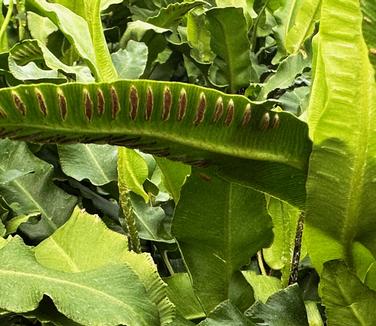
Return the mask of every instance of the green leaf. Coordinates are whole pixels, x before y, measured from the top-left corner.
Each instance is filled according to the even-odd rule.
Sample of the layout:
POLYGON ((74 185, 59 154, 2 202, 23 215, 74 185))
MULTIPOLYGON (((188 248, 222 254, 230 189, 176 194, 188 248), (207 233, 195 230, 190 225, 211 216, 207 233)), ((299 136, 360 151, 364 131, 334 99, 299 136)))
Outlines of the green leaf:
POLYGON ((0 269, 0 290, 2 294, 0 298, 0 307, 9 311, 24 312, 36 309, 44 294, 48 295, 54 302, 59 311, 78 323, 96 325, 112 325, 117 324, 140 325, 159 325, 158 312, 149 299, 144 288, 137 275, 128 265, 111 265, 95 270, 78 273, 69 273, 57 271, 43 266, 38 263, 29 247, 25 246, 19 238, 14 238, 0 251, 0 258, 2 262, 0 269))
POLYGON ((198 13, 195 11, 191 11, 187 16, 187 40, 189 44, 192 48, 190 52, 191 57, 199 63, 205 64, 212 63, 215 56, 211 49, 210 44, 210 33, 208 27, 208 21, 205 17, 204 13, 198 13))
POLYGON ((251 70, 250 43, 248 37, 248 29, 245 17, 241 8, 215 8, 207 11, 206 15, 209 22, 209 29, 211 33, 211 49, 216 55, 209 72, 209 77, 212 83, 219 87, 228 87, 230 93, 234 93, 243 87, 248 87, 251 79, 251 70))
MULTIPOLYGON (((359 1, 347 0, 345 6, 334 0, 327 0, 322 5, 320 32, 317 39, 314 82, 312 90, 309 112, 310 135, 314 142, 314 148, 310 160, 309 176, 307 182, 307 208, 305 237, 310 257, 315 267, 320 271, 324 262, 335 259, 344 259, 349 265, 353 264, 354 242, 358 242, 368 249, 375 257, 376 253, 376 237, 370 236, 376 232, 374 220, 376 209, 374 197, 376 190, 375 177, 376 171, 375 144, 376 146, 375 90, 374 72, 368 58, 368 50, 362 36, 362 18, 359 1)), ((356 269, 364 269, 361 265, 356 269)))
POLYGON ((246 326, 255 326, 255 324, 245 317, 242 313, 237 307, 232 304, 230 300, 226 300, 220 304, 209 314, 208 318, 198 324, 204 326, 241 326, 239 325, 246 326))
POLYGON ((69 217, 76 203, 76 197, 69 195, 53 184, 52 176, 53 170, 52 166, 37 158, 29 151, 25 143, 6 140, 1 140, 0 147, 0 170, 2 174, 16 169, 28 173, 5 184, 0 184, 0 191, 1 195, 16 215, 25 215, 37 213, 41 214, 41 219, 35 224, 31 221, 21 225, 21 229, 30 237, 41 240, 51 234, 58 227, 64 223, 69 217), (34 173, 29 173, 32 168, 34 173))
POLYGON ((168 284, 167 291, 169 299, 173 302, 177 310, 184 318, 189 319, 196 319, 205 317, 205 314, 197 298, 194 293, 190 279, 188 273, 177 273, 169 277, 163 279, 168 284))
MULTIPOLYGON (((178 242, 190 274, 195 292, 200 299, 206 312, 210 311, 219 303, 231 297, 233 283, 238 276, 240 267, 248 263, 250 257, 263 247, 269 244, 272 238, 271 221, 266 211, 264 195, 253 190, 230 183, 213 176, 203 178, 198 174, 193 174, 187 181, 183 188, 181 198, 176 208, 173 224, 173 232, 178 242)), ((244 283, 242 290, 250 294, 250 290, 244 283)), ((240 279, 244 279, 240 274, 240 279)))
MULTIPOLYGON (((294 207, 288 204, 271 197, 269 200, 268 209, 270 215, 273 221, 273 229, 274 237, 272 245, 268 248, 263 248, 263 255, 266 262, 273 270, 282 270, 282 281, 286 286, 289 277, 295 241, 296 233, 300 211, 294 207)), ((304 249, 301 256, 304 257, 304 249)))
POLYGON ((308 69, 311 63, 311 58, 301 53, 297 53, 289 56, 281 62, 275 74, 271 75, 271 77, 264 83, 261 91, 258 97, 261 100, 266 99, 269 93, 277 89, 287 89, 293 85, 298 75, 302 74, 304 69, 308 69))
POLYGON ((301 292, 297 284, 295 284, 284 289, 270 296, 266 303, 257 302, 245 312, 245 315, 255 322, 257 325, 280 326, 308 326, 308 322, 304 303, 301 292))
POLYGON ((163 158, 159 158, 155 157, 156 161, 158 165, 162 172, 162 180, 164 185, 166 189, 172 196, 176 204, 179 202, 181 189, 185 182, 187 177, 191 172, 191 167, 183 164, 179 162, 174 162, 163 158))
POLYGON ((67 8, 57 3, 50 3, 44 0, 30 0, 26 2, 28 11, 30 10, 42 16, 48 17, 64 34, 80 55, 88 65, 99 81, 101 78, 100 73, 96 65, 97 64, 97 60, 93 43, 88 25, 84 19, 67 8))
POLYGON ((258 275, 252 271, 242 271, 242 273, 246 279, 252 287, 254 292, 254 296, 255 300, 260 302, 265 303, 270 296, 282 289, 281 280, 275 277, 264 275, 258 275))
POLYGON ((127 148, 119 147, 118 152, 118 178, 119 186, 127 189, 139 195, 147 202, 149 201, 149 197, 143 188, 143 184, 148 176, 148 167, 145 161, 142 156, 135 151, 127 148))
MULTIPOLYGON (((73 75, 77 81, 85 82, 89 82, 93 81, 93 77, 91 76, 90 71, 86 66, 69 66, 60 61, 44 44, 37 40, 25 40, 12 47, 10 51, 9 62, 10 70, 17 79, 24 80, 30 79, 34 80, 38 79, 36 75, 33 76, 33 71, 28 74, 30 75, 16 75, 14 71, 12 71, 12 65, 18 64, 22 66, 27 65, 34 65, 36 70, 35 62, 39 61, 43 61, 47 67, 53 71, 39 69, 40 73, 50 74, 55 78, 65 76, 58 73, 62 71, 68 76, 73 75)), ((18 69, 23 68, 18 66, 18 69)), ((43 75, 41 78, 45 78, 43 75)))
POLYGON ((160 207, 154 207, 147 203, 139 196, 131 194, 131 201, 132 205, 135 215, 136 219, 137 229, 139 233, 139 237, 146 240, 168 242, 170 243, 174 241, 171 235, 171 217, 167 216, 163 209, 160 207))
POLYGON ((298 9, 293 26, 289 30, 286 37, 286 50, 290 53, 297 53, 302 47, 306 39, 310 37, 313 34, 316 22, 319 20, 320 15, 321 0, 314 0, 312 1, 302 1, 298 9))
POLYGON ((137 79, 143 74, 146 67, 148 56, 148 47, 142 42, 137 42, 130 39, 125 49, 121 49, 111 55, 112 60, 115 67, 120 78, 127 79, 137 79))
POLYGON ((33 39, 35 39, 43 43, 43 44, 47 44, 47 40, 50 35, 58 30, 58 28, 51 20, 46 17, 43 17, 30 11, 29 13, 28 11, 27 18, 28 28, 33 39))
POLYGON ((215 166, 219 174, 238 183, 245 184, 301 207, 305 204, 305 186, 308 157, 311 151, 311 142, 308 138, 307 125, 289 113, 270 111, 271 103, 255 103, 243 96, 226 94, 218 91, 189 84, 138 80, 123 80, 112 83, 70 83, 62 85, 41 84, 0 89, 1 116, 0 121, 0 137, 6 137, 44 143, 105 143, 126 146, 197 166, 215 166), (163 96, 171 91, 171 110, 165 110, 163 96), (179 104, 183 98, 187 98, 186 107, 179 104), (131 90, 133 100, 130 102, 131 90))
POLYGON ((117 180, 117 147, 106 145, 82 144, 75 144, 73 145, 62 145, 58 146, 58 151, 61 165, 63 172, 79 181, 87 179, 94 185, 104 185, 117 180))
POLYGON ((190 10, 199 6, 202 6, 208 3, 200 0, 196 1, 188 1, 172 3, 165 7, 161 8, 157 15, 147 19, 147 23, 149 23, 159 27, 166 28, 172 28, 179 24, 179 22, 190 10))
POLYGON ((343 262, 337 261, 330 261, 325 263, 321 278, 320 287, 322 295, 323 304, 325 304, 328 321, 328 325, 332 326, 353 325, 372 325, 376 319, 376 313, 375 309, 376 303, 376 292, 371 290, 360 281, 353 272, 349 270, 343 262))
MULTIPOLYGON (((126 264, 136 273, 146 290, 147 295, 159 310, 159 314, 161 319, 161 325, 165 325, 171 321, 174 315, 174 309, 167 296, 165 285, 158 275, 156 268, 150 256, 146 254, 137 254, 128 251, 128 241, 125 236, 110 230, 106 226, 98 217, 90 215, 76 208, 69 221, 60 228, 50 237, 38 245, 34 250, 36 259, 44 266, 53 269, 66 272, 80 272, 96 270, 105 266, 116 264, 126 264)), ((149 310, 153 311, 155 306, 151 305, 149 310)))

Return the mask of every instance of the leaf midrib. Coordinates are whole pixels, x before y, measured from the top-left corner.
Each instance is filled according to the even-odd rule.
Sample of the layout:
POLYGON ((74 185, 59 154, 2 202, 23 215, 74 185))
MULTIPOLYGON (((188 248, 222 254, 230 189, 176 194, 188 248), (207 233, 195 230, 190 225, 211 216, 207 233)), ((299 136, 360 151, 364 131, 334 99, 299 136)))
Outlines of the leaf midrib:
MULTIPOLYGON (((133 308, 117 298, 112 296, 109 294, 100 290, 81 284, 70 281, 60 279, 46 276, 47 275, 41 275, 23 272, 15 270, 6 270, 0 269, 0 274, 11 275, 14 279, 17 275, 24 279, 27 278, 38 279, 46 281, 46 283, 51 282, 56 284, 62 284, 81 289, 97 294, 98 297, 102 296, 108 299, 116 304, 125 308, 126 309, 132 311, 136 316, 136 312, 133 308)), ((139 314, 137 315, 142 318, 139 314)))
MULTIPOLYGON (((172 135, 171 132, 149 131, 145 129, 137 129, 127 127, 127 129, 121 130, 111 129, 111 132, 102 132, 104 136, 115 135, 119 136, 130 135, 142 136, 161 139, 163 141, 172 142, 217 154, 238 158, 251 160, 270 161, 284 164, 300 170, 306 170, 307 159, 305 156, 301 155, 297 158, 286 157, 280 154, 266 153, 259 150, 253 150, 250 148, 237 149, 235 153, 232 146, 224 145, 211 142, 202 142, 178 135, 172 135)), ((89 136, 88 135, 98 136, 101 132, 100 130, 84 130, 81 128, 65 128, 58 125, 53 125, 49 126, 36 124, 14 123, 7 123, 7 128, 21 128, 25 129, 30 128, 30 130, 40 131, 54 135, 71 135, 73 130, 78 139, 80 134, 81 135, 89 136)), ((30 133, 28 134, 31 136, 34 134, 30 133)))

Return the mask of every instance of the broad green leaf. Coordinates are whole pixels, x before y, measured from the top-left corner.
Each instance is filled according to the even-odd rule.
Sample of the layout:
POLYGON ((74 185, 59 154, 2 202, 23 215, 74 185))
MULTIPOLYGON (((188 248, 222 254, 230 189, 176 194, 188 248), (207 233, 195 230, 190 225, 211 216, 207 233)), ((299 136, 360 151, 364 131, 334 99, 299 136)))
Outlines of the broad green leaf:
MULTIPOLYGON (((250 257, 263 247, 269 244, 272 238, 271 221, 266 211, 264 195, 253 190, 225 181, 213 176, 204 176, 197 173, 189 177, 183 188, 181 198, 176 208, 173 224, 173 234, 177 240, 192 279, 193 287, 207 313, 219 303, 231 297, 232 283, 238 276, 240 267, 248 263, 250 257)), ((250 288, 243 284, 243 290, 250 294, 250 288)))
POLYGON ((297 53, 289 56, 280 63, 276 72, 264 83, 261 91, 259 95, 259 100, 266 99, 269 93, 278 89, 287 89, 293 85, 295 80, 297 76, 303 73, 303 70, 309 68, 311 63, 311 58, 306 55, 305 56, 301 53, 297 53))
POLYGON ((273 29, 278 47, 278 51, 276 55, 273 59, 273 64, 276 64, 282 59, 288 55, 286 48, 286 43, 289 31, 294 25, 300 7, 304 1, 302 0, 283 0, 278 2, 280 2, 280 6, 274 13, 277 24, 273 29))
POLYGON ((349 270, 343 262, 337 261, 333 261, 325 263, 321 278, 320 287, 324 306, 325 304, 328 321, 328 325, 332 326, 355 325, 372 325, 376 319, 376 292, 371 290, 359 280, 353 272, 349 270))
POLYGON ((0 151, 0 170, 2 174, 15 169, 22 171, 29 172, 5 184, 0 184, 0 194, 11 208, 16 215, 26 215, 36 213, 41 214, 41 219, 35 224, 31 221, 20 226, 23 231, 27 233, 29 237, 41 240, 51 234, 55 229, 63 224, 69 217, 76 203, 76 198, 66 193, 54 185, 52 177, 53 170, 52 166, 37 158, 29 151, 25 143, 6 140, 1 140, 0 151), (32 168, 34 173, 29 173, 32 168))
POLYGON ((147 203, 139 196, 131 194, 130 198, 136 219, 137 229, 139 233, 139 237, 146 240, 168 242, 174 242, 174 241, 171 235, 171 217, 167 216, 163 209, 160 207, 154 207, 147 203))
POLYGON ((162 172, 162 180, 164 185, 166 189, 172 196, 176 204, 179 202, 181 189, 186 180, 187 176, 191 173, 191 167, 183 164, 179 162, 175 162, 162 158, 155 158, 158 165, 162 172))
POLYGON ((62 5, 81 17, 86 21, 91 37, 95 54, 95 63, 100 75, 95 79, 102 81, 111 81, 117 79, 117 73, 112 63, 108 47, 106 41, 102 25, 101 14, 101 10, 112 3, 117 3, 120 1, 107 1, 103 2, 102 0, 77 0, 73 1, 67 0, 54 0, 54 2, 62 5))
POLYGON ((270 111, 271 103, 255 103, 243 96, 224 93, 190 84, 136 80, 123 80, 112 83, 90 83, 86 84, 72 83, 61 85, 40 84, 0 89, 1 118, 0 123, 0 137, 6 137, 44 143, 104 143, 138 148, 145 152, 162 156, 196 166, 214 166, 219 174, 238 183, 245 184, 301 207, 305 201, 305 185, 308 157, 311 150, 311 142, 308 138, 307 125, 289 113, 270 111), (171 93, 171 109, 163 107, 171 93))
POLYGON ((302 47, 306 39, 310 37, 313 34, 316 22, 319 20, 319 16, 321 3, 321 0, 313 0, 309 1, 304 1, 299 3, 300 5, 296 14, 295 20, 293 26, 289 30, 286 37, 286 50, 290 53, 295 53, 299 51, 302 47))
POLYGON ((226 300, 218 305, 209 315, 206 319, 198 324, 201 326, 241 326, 239 325, 246 326, 255 326, 256 324, 252 322, 248 319, 245 316, 237 307, 232 304, 230 300, 226 300))
POLYGON ((229 8, 215 8, 207 11, 206 15, 209 22, 209 29, 211 33, 211 49, 216 55, 209 72, 209 77, 212 83, 220 87, 228 87, 229 93, 234 93, 243 87, 248 87, 251 79, 250 43, 248 37, 248 31, 246 19, 241 8, 229 8))
POLYGON ((304 303, 301 291, 296 283, 270 296, 266 303, 257 302, 246 311, 245 315, 255 322, 257 325, 280 326, 308 326, 308 322, 304 303))
POLYGON ((35 80, 50 81, 54 81, 60 83, 67 81, 64 77, 59 75, 57 71, 49 70, 45 70, 38 67, 35 62, 30 62, 22 66, 17 64, 13 58, 9 56, 8 61, 9 72, 18 80, 31 81, 35 80))
POLYGON ((50 35, 58 30, 58 28, 51 20, 46 17, 43 17, 35 13, 30 11, 27 15, 28 28, 33 39, 35 39, 43 43, 43 44, 47 44, 47 40, 50 35))
POLYGON ((258 275, 252 271, 242 271, 242 273, 246 279, 252 287, 254 292, 254 296, 255 300, 260 302, 265 303, 270 296, 282 289, 282 285, 281 280, 275 277, 264 275, 258 275))
MULTIPOLYGON (((368 58, 368 50, 362 35, 362 19, 359 0, 347 0, 343 3, 333 0, 323 1, 322 7, 320 31, 317 39, 314 82, 312 90, 309 112, 310 135, 314 143, 314 148, 310 160, 309 176, 307 183, 307 208, 305 237, 309 254, 315 267, 320 271, 324 262, 335 259, 342 259, 351 265, 353 261, 354 242, 359 242, 375 256, 376 252, 376 238, 372 236, 376 230, 374 219, 376 211, 374 196, 376 192, 374 176, 376 172, 375 93, 374 72, 368 58)), ((362 270, 362 265, 356 267, 362 270)))
POLYGON ((184 318, 189 319, 196 319, 205 317, 205 314, 197 298, 194 293, 190 279, 188 273, 177 273, 169 277, 163 279, 168 284, 167 291, 169 299, 173 302, 177 310, 184 318))
POLYGON ((9 62, 10 70, 17 79, 24 80, 30 79, 34 80, 39 79, 31 71, 28 76, 16 75, 12 70, 11 64, 17 64, 22 66, 26 65, 35 65, 35 61, 44 61, 45 65, 53 71, 40 69, 41 73, 55 74, 52 77, 56 78, 60 76, 61 79, 64 75, 59 74, 61 70, 65 75, 74 75, 77 81, 85 82, 89 82, 93 81, 93 77, 91 76, 90 71, 86 66, 69 66, 60 61, 44 44, 37 40, 25 40, 12 47, 10 51, 9 62))
MULTIPOLYGON (((165 325, 171 321, 174 315, 174 309, 167 296, 165 285, 158 275, 156 268, 150 256, 146 254, 137 254, 128 251, 128 241, 126 237, 108 229, 105 225, 98 217, 90 215, 76 208, 74 213, 67 223, 60 228, 50 237, 38 245, 34 250, 36 259, 44 266, 66 272, 80 272, 96 270, 105 266, 116 264, 126 264, 136 273, 146 290, 148 296, 159 310, 159 315, 161 319, 161 325, 165 325)), ((155 306, 151 304, 150 308, 152 312, 155 306)))
POLYGON ((137 79, 143 74, 146 67, 148 56, 148 49, 144 42, 137 42, 130 39, 125 49, 121 49, 111 55, 112 60, 115 67, 117 71, 119 78, 126 79, 137 79))
POLYGON ((148 168, 146 163, 142 156, 133 150, 122 147, 119 147, 118 152, 118 178, 119 186, 127 189, 141 196, 147 202, 149 201, 149 197, 143 188, 143 184, 148 176, 148 168))
POLYGON ((82 144, 75 144, 73 145, 62 145, 58 146, 59 157, 62 169, 66 175, 70 176, 79 181, 87 179, 94 185, 104 185, 117 180, 117 147, 106 145, 82 144))
POLYGON ((43 266, 37 262, 31 249, 22 243, 18 237, 10 241, 5 247, 0 250, 0 258, 2 262, 0 269, 0 307, 9 311, 24 312, 36 309, 44 294, 48 295, 54 302, 58 310, 76 322, 86 325, 114 325, 121 324, 146 326, 159 325, 158 311, 146 294, 145 289, 133 269, 124 264, 111 265, 91 271, 76 273, 69 273, 57 271, 43 266))
POLYGON ((374 1, 370 0, 360 0, 363 16, 364 14, 363 21, 363 33, 364 37, 369 49, 369 57, 373 66, 376 70, 376 36, 374 31, 376 24, 376 5, 374 1))
MULTIPOLYGON (((289 277, 295 241, 296 232, 300 213, 300 211, 294 207, 288 204, 273 198, 269 198, 268 211, 273 221, 273 229, 274 237, 272 245, 268 248, 263 248, 263 255, 266 262, 273 270, 282 270, 282 281, 286 286, 289 277)), ((304 249, 301 256, 304 257, 304 249)))
POLYGON ((0 184, 4 185, 8 183, 13 181, 18 178, 34 172, 32 168, 31 167, 29 171, 26 169, 23 171, 17 169, 3 170, 0 171, 0 184))
MULTIPOLYGON (((102 79, 99 69, 99 65, 97 68, 97 60, 100 60, 96 56, 93 40, 92 40, 88 24, 84 19, 67 8, 57 3, 50 3, 44 0, 27 0, 27 9, 32 11, 42 16, 48 17, 64 34, 88 65, 98 80, 102 79)), ((92 2, 97 2, 97 0, 92 2)))
POLYGON ((146 22, 159 27, 171 29, 177 25, 182 18, 186 14, 193 8, 207 4, 205 1, 197 0, 199 1, 188 1, 172 3, 165 7, 161 8, 157 15, 153 17, 148 18, 146 22))
POLYGON ((204 13, 199 13, 195 11, 191 11, 187 16, 187 40, 189 44, 192 48, 190 52, 191 57, 198 62, 203 64, 212 63, 215 56, 211 49, 210 44, 210 33, 208 27, 208 22, 205 17, 204 13))

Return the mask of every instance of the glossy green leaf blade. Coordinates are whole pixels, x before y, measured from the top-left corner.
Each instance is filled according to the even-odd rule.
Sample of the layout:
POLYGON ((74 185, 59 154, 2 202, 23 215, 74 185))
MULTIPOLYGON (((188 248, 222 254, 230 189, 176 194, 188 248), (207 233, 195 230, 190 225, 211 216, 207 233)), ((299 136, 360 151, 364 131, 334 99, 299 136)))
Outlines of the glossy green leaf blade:
POLYGON ((319 20, 320 12, 321 0, 315 0, 311 1, 304 1, 301 3, 295 18, 294 24, 289 30, 286 37, 286 48, 289 53, 295 53, 299 51, 302 47, 306 39, 307 39, 312 35, 314 31, 315 23, 319 20))
POLYGON ((72 143, 76 142, 116 144, 134 148, 198 166, 214 165, 222 169, 221 174, 229 174, 240 182, 250 182, 255 187, 300 206, 304 205, 305 195, 304 187, 308 156, 311 150, 311 143, 307 136, 307 125, 292 115, 284 112, 277 113, 269 110, 267 105, 253 103, 243 96, 226 94, 213 90, 193 85, 180 83, 133 80, 123 80, 112 83, 88 84, 73 83, 62 85, 41 84, 0 90, 0 136, 37 142, 72 143), (171 95, 171 104, 163 97, 171 95), (238 165, 238 169, 233 168, 234 163, 238 165))
POLYGON ((258 325, 281 326, 308 326, 308 322, 304 303, 301 291, 296 283, 270 296, 266 303, 257 302, 246 311, 245 315, 255 322, 258 325))
POLYGON ((245 316, 237 307, 232 304, 230 300, 226 300, 218 305, 209 315, 205 320, 199 323, 200 326, 240 326, 238 325, 247 326, 253 326, 257 325, 245 317, 245 316))
POLYGON ((196 1, 187 1, 172 3, 165 7, 161 8, 157 15, 153 17, 149 17, 146 22, 162 28, 172 28, 176 26, 179 22, 185 14, 186 14, 195 7, 202 6, 208 2, 203 1, 200 0, 196 1))
POLYGON ((254 292, 254 296, 255 300, 260 302, 265 303, 270 296, 282 289, 282 285, 281 280, 275 277, 266 275, 258 275, 252 271, 243 271, 242 273, 245 277, 247 281, 251 284, 254 292))
POLYGON ((53 21, 65 35, 71 43, 77 50, 80 55, 86 62, 96 77, 101 80, 102 78, 99 69, 96 65, 97 61, 94 45, 87 22, 77 14, 58 3, 50 3, 44 0, 30 0, 26 2, 28 10, 34 11, 36 13, 49 18, 53 21))
POLYGON ((89 144, 76 144, 74 145, 62 145, 58 146, 58 150, 61 166, 65 174, 74 178, 79 181, 87 179, 94 185, 104 185, 117 180, 117 147, 112 146, 89 144))
POLYGON ((105 224, 97 216, 93 216, 76 208, 70 219, 50 237, 38 245, 34 250, 37 261, 46 267, 65 272, 82 272, 89 271, 115 264, 125 264, 131 268, 137 275, 146 290, 146 294, 152 303, 149 308, 152 313, 158 307, 160 321, 157 325, 164 325, 170 322, 174 316, 174 308, 167 297, 166 286, 158 274, 154 263, 149 255, 145 254, 137 254, 128 251, 128 241, 126 237, 107 228, 105 224))
POLYGON ((209 23, 209 29, 211 33, 211 49, 216 55, 213 63, 210 69, 209 74, 212 83, 220 87, 227 87, 231 93, 234 93, 243 87, 248 87, 251 79, 250 43, 247 34, 248 32, 246 19, 241 8, 215 8, 205 12, 209 23))
POLYGON ((369 48, 369 56, 375 70, 376 68, 376 35, 374 32, 376 25, 376 3, 371 0, 360 0, 363 16, 364 14, 363 21, 363 34, 366 42, 369 48))
POLYGON ((163 279, 168 284, 167 291, 169 298, 175 305, 178 312, 184 317, 188 319, 196 319, 205 317, 205 314, 197 298, 194 293, 190 278, 188 273, 177 273, 169 277, 163 279))
POLYGON ((22 230, 28 234, 28 236, 36 240, 43 239, 49 235, 65 222, 69 217, 77 201, 76 197, 69 195, 53 184, 53 167, 45 162, 37 158, 30 152, 25 143, 6 140, 0 140, 0 174, 5 175, 13 171, 18 170, 22 174, 15 178, 11 178, 6 182, 0 183, 0 194, 11 208, 16 215, 41 214, 41 220, 37 223, 30 222, 25 223, 21 226, 22 230))
POLYGON ((127 148, 120 147, 118 151, 118 169, 119 173, 118 178, 119 187, 127 191, 132 191, 141 196, 147 203, 149 200, 149 198, 143 187, 143 183, 144 183, 148 176, 148 168, 146 163, 142 156, 135 151, 127 148))
POLYGON ((371 290, 360 281, 353 272, 349 270, 343 262, 337 261, 331 261, 324 265, 320 286, 323 303, 325 306, 328 319, 328 325, 332 326, 353 325, 360 325, 364 326, 373 324, 376 319, 376 292, 371 290))
POLYGON ((179 162, 174 162, 167 159, 161 158, 156 158, 157 163, 162 172, 162 179, 163 183, 167 190, 172 196, 175 202, 178 203, 180 196, 181 189, 186 180, 187 176, 191 173, 191 167, 183 164, 179 162))
MULTIPOLYGON (((268 248, 263 248, 263 256, 267 264, 274 270, 281 270, 282 275, 281 279, 283 285, 287 286, 288 280, 290 275, 291 265, 293 257, 296 235, 299 217, 301 213, 298 209, 288 204, 274 198, 270 198, 268 204, 268 211, 273 221, 273 229, 274 237, 272 245, 268 248)), ((301 257, 303 258, 306 254, 305 245, 301 249, 301 257)))
POLYGON ((375 200, 376 186, 374 175, 376 174, 375 89, 374 72, 368 58, 368 50, 362 36, 362 18, 359 1, 353 0, 345 0, 341 1, 327 0, 322 5, 320 32, 318 37, 315 79, 312 90, 309 114, 310 133, 315 145, 310 160, 309 176, 307 183, 307 200, 306 237, 309 254, 316 268, 320 271, 324 262, 335 259, 344 259, 349 265, 353 264, 352 254, 355 240, 359 242, 375 255, 376 251, 376 240, 373 235, 376 230, 375 218, 376 210, 375 200))
POLYGON ((59 311, 80 324, 103 325, 125 324, 132 325, 158 325, 158 313, 156 309, 152 309, 153 306, 137 276, 132 269, 124 265, 113 265, 91 271, 79 273, 68 273, 57 271, 44 267, 37 262, 31 249, 25 245, 17 238, 10 241, 0 252, 2 264, 0 268, 0 288, 2 295, 0 299, 0 308, 16 312, 25 312, 35 309, 44 294, 51 296, 59 311), (108 303, 105 307, 102 303, 108 303))
MULTIPOLYGON (((264 195, 248 188, 224 181, 216 177, 207 177, 197 174, 189 177, 182 191, 182 196, 176 208, 173 224, 173 234, 177 240, 192 278, 193 287, 207 312, 211 310, 222 301, 231 298, 232 279, 239 273, 240 267, 248 263, 250 257, 272 240, 271 219, 267 214, 264 195)), ((250 291, 244 284, 243 289, 250 291)))
MULTIPOLYGON (((117 73, 112 63, 109 50, 106 41, 102 25, 101 14, 101 10, 106 6, 110 4, 108 0, 106 4, 101 0, 78 0, 73 1, 61 0, 54 0, 55 3, 60 4, 71 11, 71 15, 76 14, 82 17, 86 21, 90 34, 95 57, 95 67, 99 75, 96 75, 96 81, 112 81, 117 79, 117 73)), ((67 14, 58 7, 54 7, 54 12, 59 18, 59 24, 55 21, 54 21, 68 38, 73 34, 70 33, 65 33, 71 29, 65 25, 66 21, 64 20, 63 16, 67 14)), ((83 40, 82 37, 74 40, 74 46, 78 46, 75 43, 80 42, 83 49, 89 40, 83 40)), ((46 0, 34 0, 39 2, 40 5, 46 6, 46 0)), ((53 20, 49 14, 48 16, 53 20)))
POLYGON ((174 240, 171 235, 171 217, 167 216, 164 210, 160 206, 153 207, 150 203, 146 203, 144 199, 138 195, 130 194, 131 202, 133 208, 136 221, 137 228, 140 238, 146 240, 167 242, 171 243, 175 241, 174 240))
POLYGON ((146 67, 148 56, 148 48, 145 43, 131 40, 127 44, 126 49, 121 49, 116 52, 111 54, 111 58, 120 78, 123 79, 138 79, 143 74, 146 67))
MULTIPOLYGON (((33 63, 37 61, 42 60, 45 62, 46 66, 57 73, 58 71, 62 71, 67 74, 71 74, 75 76, 77 81, 86 82, 90 82, 94 81, 89 69, 85 66, 69 66, 60 61, 44 44, 37 40, 25 40, 22 42, 18 43, 10 49, 10 58, 16 63, 23 66, 23 65, 33 63)), ((18 78, 16 75, 15 77, 21 80, 30 79, 37 80, 36 76, 31 76, 28 78, 18 78)), ((9 61, 9 65, 10 65, 12 61, 9 61)))

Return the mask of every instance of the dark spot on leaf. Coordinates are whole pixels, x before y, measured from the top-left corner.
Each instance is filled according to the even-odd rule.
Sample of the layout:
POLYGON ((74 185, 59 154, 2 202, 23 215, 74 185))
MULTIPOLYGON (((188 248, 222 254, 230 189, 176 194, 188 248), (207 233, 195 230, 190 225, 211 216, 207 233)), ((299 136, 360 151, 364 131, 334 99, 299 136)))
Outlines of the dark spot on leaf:
POLYGON ((100 89, 98 89, 97 92, 97 111, 100 116, 104 114, 105 106, 105 101, 103 93, 104 92, 100 89))
POLYGON ((85 88, 84 93, 84 99, 85 115, 88 120, 91 121, 93 116, 93 103, 90 97, 90 93, 85 88))
POLYGON ((252 113, 251 104, 248 103, 244 111, 242 121, 242 127, 244 127, 248 126, 249 122, 251 121, 252 113))
POLYGON ((129 99, 130 105, 130 113, 129 113, 131 120, 135 120, 137 116, 139 104, 139 99, 138 92, 136 87, 132 85, 130 89, 129 99))
POLYGON ((171 91, 169 87, 165 87, 163 94, 163 104, 162 119, 163 121, 167 121, 169 119, 172 105, 172 95, 171 91))
POLYGON ((196 114, 195 118, 193 122, 196 126, 203 122, 205 114, 206 108, 206 97, 204 93, 202 92, 199 99, 198 105, 196 110, 196 114))
POLYGON ((265 112, 262 117, 260 123, 260 128, 261 130, 265 130, 269 128, 270 120, 270 116, 269 112, 265 112))
POLYGON ((118 95, 116 89, 112 86, 110 90, 111 98, 111 99, 112 119, 116 119, 119 112, 120 111, 120 107, 118 95))
POLYGON ((230 99, 227 106, 227 111, 224 123, 225 123, 226 126, 230 126, 233 120, 234 116, 234 112, 235 108, 234 107, 234 103, 232 99, 230 99))
POLYGON ((147 91, 146 107, 145 116, 145 120, 147 120, 147 121, 151 119, 152 114, 154 106, 154 99, 153 92, 150 86, 149 88, 148 86, 147 91))
POLYGON ((35 92, 38 102, 39 108, 43 115, 44 116, 46 117, 48 112, 47 111, 47 107, 43 94, 37 89, 36 88, 35 92))
POLYGON ((212 121, 215 123, 219 121, 222 117, 224 110, 223 100, 222 97, 219 97, 217 100, 215 107, 215 111, 214 112, 212 121))
POLYGON ((183 87, 180 93, 179 100, 179 106, 177 120, 180 121, 185 117, 187 105, 187 94, 185 89, 183 87))
POLYGON ((15 92, 12 92, 13 101, 17 109, 21 114, 21 115, 25 116, 26 114, 26 107, 19 95, 15 92))

